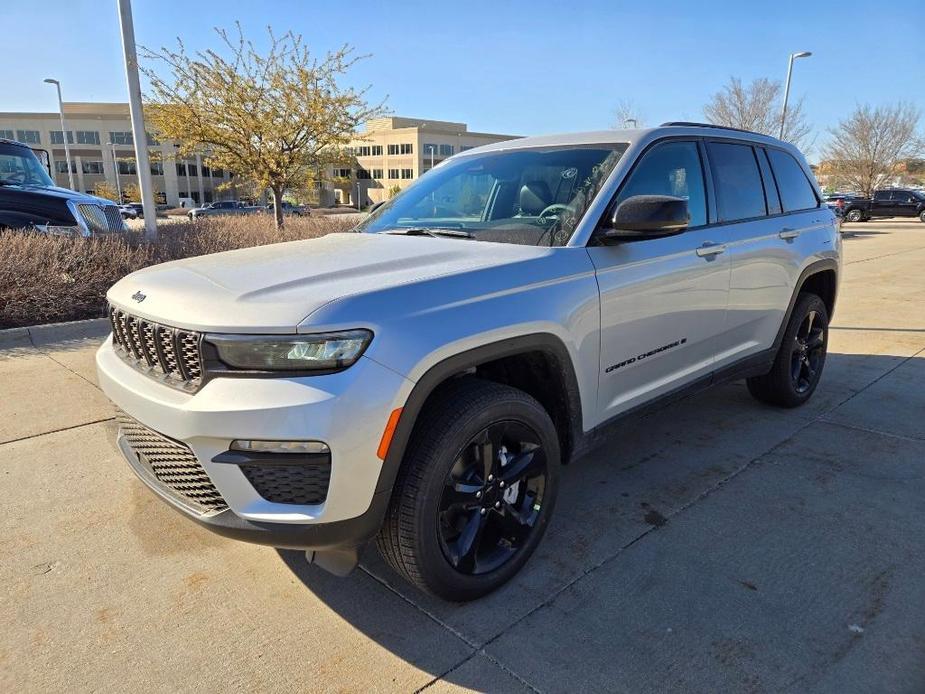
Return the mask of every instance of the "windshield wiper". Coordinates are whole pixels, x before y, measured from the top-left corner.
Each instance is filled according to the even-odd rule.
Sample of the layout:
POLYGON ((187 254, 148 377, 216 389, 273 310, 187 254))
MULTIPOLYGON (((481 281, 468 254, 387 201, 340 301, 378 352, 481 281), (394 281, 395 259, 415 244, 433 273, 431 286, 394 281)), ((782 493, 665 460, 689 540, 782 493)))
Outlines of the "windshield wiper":
POLYGON ((457 229, 433 227, 399 227, 383 232, 388 234, 414 236, 430 236, 436 238, 442 237, 461 238, 475 238, 471 233, 462 229, 457 229))

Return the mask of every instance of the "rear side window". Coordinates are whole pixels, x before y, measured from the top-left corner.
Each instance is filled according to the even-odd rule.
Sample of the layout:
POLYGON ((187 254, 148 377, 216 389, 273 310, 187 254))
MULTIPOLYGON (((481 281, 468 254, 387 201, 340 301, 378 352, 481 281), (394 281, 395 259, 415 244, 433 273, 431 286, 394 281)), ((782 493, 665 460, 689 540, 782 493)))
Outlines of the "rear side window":
POLYGON ((726 222, 763 216, 766 214, 765 197, 758 165, 753 149, 750 145, 711 142, 707 144, 716 194, 719 221, 726 222))
POLYGON ((891 196, 891 191, 876 191, 874 196, 874 200, 879 201, 886 201, 890 200, 891 196))
POLYGON ((690 216, 690 228, 705 225, 707 220, 705 191, 701 160, 696 142, 674 141, 657 145, 647 152, 633 171, 617 197, 617 204, 632 196, 639 195, 666 195, 687 199, 690 216))
POLYGON ((762 178, 764 183, 768 214, 780 214, 782 210, 780 198, 775 180, 772 173, 767 157, 767 151, 763 148, 756 148, 756 155, 758 160, 762 178))
POLYGON ((781 150, 769 149, 768 154, 778 186, 784 211, 789 212, 814 208, 819 205, 812 187, 802 168, 790 154, 781 150))

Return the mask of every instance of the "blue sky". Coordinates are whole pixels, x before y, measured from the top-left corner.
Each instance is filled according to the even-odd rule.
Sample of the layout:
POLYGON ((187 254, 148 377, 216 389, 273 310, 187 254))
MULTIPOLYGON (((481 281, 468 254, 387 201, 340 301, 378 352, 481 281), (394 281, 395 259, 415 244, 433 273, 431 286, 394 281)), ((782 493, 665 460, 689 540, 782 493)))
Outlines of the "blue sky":
MULTIPOLYGON (((606 128, 612 124, 614 107, 623 99, 634 103, 649 125, 672 119, 702 119, 702 105, 732 74, 747 80, 761 76, 783 80, 789 52, 810 49, 815 55, 796 63, 792 94, 806 97, 806 111, 819 136, 859 102, 882 103, 906 99, 925 111, 925 46, 920 29, 925 18, 925 2, 897 0, 885 14, 869 2, 776 2, 759 6, 749 2, 619 2, 469 0, 444 6, 435 0, 343 3, 271 0, 248 2, 200 0, 133 0, 137 41, 146 46, 172 45, 179 34, 192 49, 216 45, 212 27, 240 20, 247 34, 262 41, 267 24, 301 33, 316 52, 347 42, 369 56, 349 76, 356 85, 372 84, 371 99, 385 98, 394 114, 467 122, 471 130, 526 134, 606 128)), ((4 29, 4 62, 0 76, 0 111, 56 109, 54 90, 41 80, 50 75, 61 80, 66 101, 125 101, 125 84, 114 0, 0 1, 0 24, 4 29)))

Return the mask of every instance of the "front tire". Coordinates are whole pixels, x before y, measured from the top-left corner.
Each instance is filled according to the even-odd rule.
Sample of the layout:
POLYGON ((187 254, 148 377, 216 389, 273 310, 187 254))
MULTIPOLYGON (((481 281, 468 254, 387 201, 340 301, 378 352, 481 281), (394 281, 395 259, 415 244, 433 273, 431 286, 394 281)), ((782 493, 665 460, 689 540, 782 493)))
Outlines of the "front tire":
POLYGON ((852 209, 847 213, 845 217, 846 221, 851 222, 859 222, 863 220, 863 214, 861 210, 856 209, 852 209))
POLYGON ((557 432, 547 412, 534 398, 515 388, 466 376, 446 385, 427 405, 417 424, 393 492, 391 503, 377 541, 380 553, 395 571, 424 591, 444 599, 458 602, 476 599, 500 587, 520 570, 541 540, 552 513, 557 493, 560 453, 557 432))
POLYGON ((923 210, 919 215, 919 220, 924 223, 925 223, 925 210, 923 210))
POLYGON ((769 404, 790 408, 804 404, 811 397, 817 386, 823 370, 827 351, 828 325, 828 314, 824 301, 814 293, 800 293, 771 370, 765 375, 747 379, 748 390, 756 399, 769 404))

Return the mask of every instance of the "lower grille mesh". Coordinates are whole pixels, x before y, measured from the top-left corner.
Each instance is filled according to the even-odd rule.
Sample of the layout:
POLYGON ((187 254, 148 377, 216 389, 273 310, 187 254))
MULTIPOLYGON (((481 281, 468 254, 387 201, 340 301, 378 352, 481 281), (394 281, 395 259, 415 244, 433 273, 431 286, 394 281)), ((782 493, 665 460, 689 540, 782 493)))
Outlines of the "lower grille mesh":
POLYGON ((293 465, 254 464, 240 466, 241 470, 261 497, 273 503, 313 505, 323 503, 327 495, 330 477, 330 463, 324 462, 293 465))
POLYGON ((131 448, 139 457, 139 462, 147 469, 160 485, 180 497, 185 503, 201 513, 222 511, 228 508, 226 503, 191 450, 186 446, 161 435, 121 411, 116 414, 120 432, 131 448))

